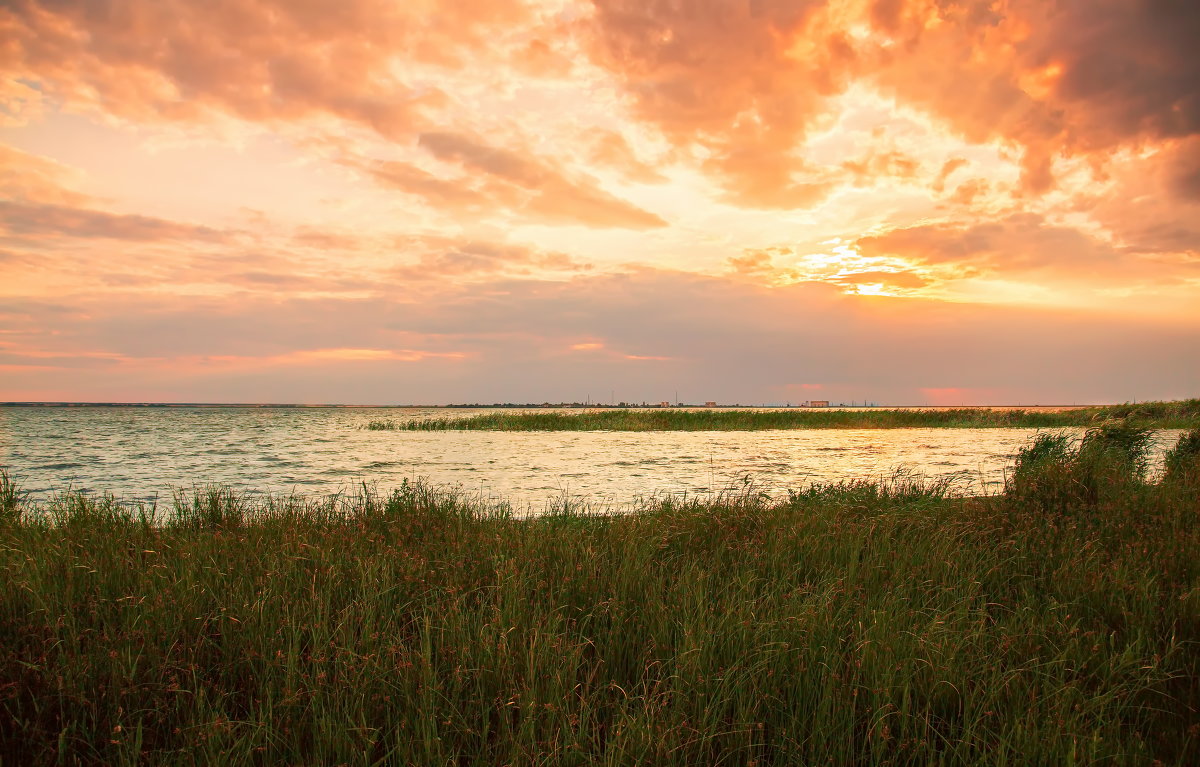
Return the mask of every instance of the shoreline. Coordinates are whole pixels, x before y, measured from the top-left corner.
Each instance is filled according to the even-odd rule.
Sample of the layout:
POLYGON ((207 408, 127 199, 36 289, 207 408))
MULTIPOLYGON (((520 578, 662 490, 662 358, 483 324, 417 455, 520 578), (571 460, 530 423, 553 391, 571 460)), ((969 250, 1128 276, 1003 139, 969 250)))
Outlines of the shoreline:
POLYGON ((1139 403, 1113 403, 1030 405, 1015 404, 1007 405, 832 405, 828 406, 719 404, 714 406, 696 405, 674 405, 670 406, 629 404, 623 405, 588 404, 462 404, 434 405, 412 404, 347 404, 255 403, 167 402, 128 402, 10 401, 0 403, 0 408, 122 408, 269 409, 404 409, 427 410, 539 410, 596 411, 622 410, 679 411, 746 410, 775 412, 806 411, 867 411, 890 410, 911 411, 978 410, 1056 412, 1126 405, 1135 406, 1139 403))
POLYGON ((1123 421, 1146 428, 1183 429, 1200 427, 1200 398, 1191 400, 1096 407, 1049 408, 1034 410, 1023 408, 855 408, 726 409, 718 408, 678 409, 662 408, 593 410, 573 412, 547 410, 532 412, 488 412, 460 417, 441 416, 403 420, 371 420, 363 428, 374 431, 478 430, 485 431, 752 431, 779 429, 967 428, 1042 428, 1091 427, 1108 421, 1123 421))

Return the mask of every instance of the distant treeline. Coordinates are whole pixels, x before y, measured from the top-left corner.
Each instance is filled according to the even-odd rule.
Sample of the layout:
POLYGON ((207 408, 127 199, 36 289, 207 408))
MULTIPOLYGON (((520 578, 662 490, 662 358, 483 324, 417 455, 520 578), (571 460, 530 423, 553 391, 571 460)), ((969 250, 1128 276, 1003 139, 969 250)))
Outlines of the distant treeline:
POLYGON ((1192 428, 1200 426, 1200 398, 1180 401, 1097 406, 1057 411, 1043 410, 966 408, 948 409, 877 409, 855 410, 795 409, 782 410, 718 409, 685 410, 665 408, 657 409, 619 409, 579 412, 510 412, 488 413, 462 418, 449 417, 405 420, 374 420, 364 428, 374 430, 610 431, 688 431, 725 430, 903 428, 921 427, 966 428, 1026 427, 1031 428, 1088 427, 1108 421, 1121 420, 1149 428, 1192 428))

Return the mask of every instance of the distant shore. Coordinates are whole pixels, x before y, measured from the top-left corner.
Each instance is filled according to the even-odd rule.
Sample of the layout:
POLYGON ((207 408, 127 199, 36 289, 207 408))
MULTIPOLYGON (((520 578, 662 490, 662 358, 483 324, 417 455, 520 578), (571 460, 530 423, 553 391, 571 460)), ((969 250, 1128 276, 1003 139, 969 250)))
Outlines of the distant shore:
POLYGON ((981 428, 1056 428, 1087 427, 1111 420, 1125 420, 1146 428, 1194 428, 1200 425, 1200 398, 1182 401, 1087 407, 1017 408, 983 407, 967 408, 854 408, 727 409, 713 408, 685 409, 673 408, 516 412, 493 412, 464 417, 443 417, 402 420, 373 420, 364 427, 369 430, 394 431, 467 430, 494 431, 739 431, 787 429, 981 428))
POLYGON ((1021 410, 1043 412, 1054 412, 1113 406, 1102 404, 1042 405, 925 405, 921 404, 879 405, 840 404, 825 406, 816 406, 781 404, 719 404, 715 405, 691 404, 663 405, 659 404, 539 403, 448 404, 440 405, 414 404, 342 404, 336 403, 314 404, 291 403, 131 402, 83 402, 14 401, 0 403, 0 408, 243 408, 270 409, 419 409, 460 410, 485 409, 543 410, 547 409, 578 410, 716 410, 747 409, 772 411, 887 410, 1021 410))

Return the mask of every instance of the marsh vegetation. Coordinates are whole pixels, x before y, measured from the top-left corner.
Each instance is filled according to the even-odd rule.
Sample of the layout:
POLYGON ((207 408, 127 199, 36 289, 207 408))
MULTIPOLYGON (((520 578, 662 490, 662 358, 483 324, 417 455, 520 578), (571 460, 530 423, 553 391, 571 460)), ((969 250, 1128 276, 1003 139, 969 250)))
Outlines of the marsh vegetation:
POLYGON ((1147 428, 1194 428, 1200 425, 1200 398, 1181 401, 1101 406, 1065 409, 949 408, 900 409, 890 408, 848 409, 803 408, 781 409, 719 409, 634 408, 581 411, 534 411, 508 410, 463 417, 439 417, 403 420, 385 419, 372 420, 363 427, 370 430, 598 431, 681 431, 803 429, 857 429, 935 427, 958 428, 1044 428, 1089 427, 1115 418, 1147 428))
POLYGON ((178 494, 171 508, 130 507, 109 499, 66 494, 34 504, 6 474, 0 484, 0 751, 19 764, 708 764, 1013 764, 1036 754, 1046 764, 1196 764, 1200 749, 1200 431, 1184 434, 1155 478, 1143 474, 1146 431, 1132 425, 1107 425, 1076 441, 1044 434, 1016 456, 1002 496, 955 498, 944 484, 908 476, 805 487, 775 501, 748 490, 705 501, 659 500, 630 515, 597 516, 566 503, 539 518, 518 519, 502 504, 486 504, 418 483, 350 496, 250 498, 216 486, 178 494))

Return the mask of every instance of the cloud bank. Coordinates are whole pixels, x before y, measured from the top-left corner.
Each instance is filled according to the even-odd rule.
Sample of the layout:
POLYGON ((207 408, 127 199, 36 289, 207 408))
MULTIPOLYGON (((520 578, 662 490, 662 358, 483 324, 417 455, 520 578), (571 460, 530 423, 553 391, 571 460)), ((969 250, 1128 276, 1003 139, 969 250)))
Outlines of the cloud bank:
POLYGON ((1196 395, 1197 371, 1183 351, 1200 345, 1200 107, 1200 7, 1182 0, 554 0, 386 1, 12 0, 0 9, 0 399, 171 399, 419 402, 580 399, 592 388, 657 401, 677 389, 699 400, 783 401, 816 397, 903 402, 1117 400, 1196 395))

